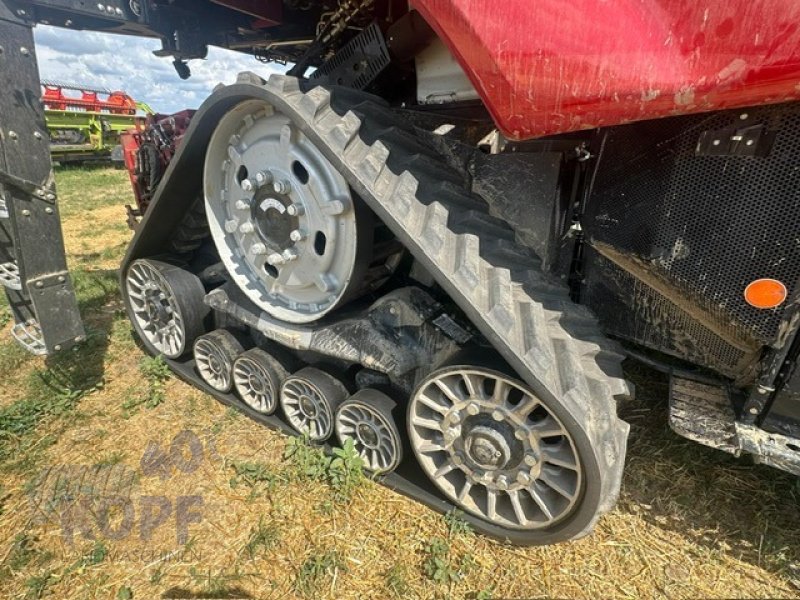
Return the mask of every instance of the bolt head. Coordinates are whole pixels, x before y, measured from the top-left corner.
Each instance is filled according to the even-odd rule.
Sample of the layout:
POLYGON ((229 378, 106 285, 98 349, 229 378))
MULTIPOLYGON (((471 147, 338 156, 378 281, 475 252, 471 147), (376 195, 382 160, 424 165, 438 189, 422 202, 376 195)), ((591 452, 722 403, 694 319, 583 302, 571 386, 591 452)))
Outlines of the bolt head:
POLYGON ((528 437, 528 433, 523 429, 516 429, 514 433, 515 438, 520 441, 524 440, 528 437))
POLYGON ((14 131, 9 131, 9 135, 10 139, 15 140, 19 139, 18 138, 18 134, 14 131))
POLYGON ((41 140, 43 137, 41 133, 37 131, 35 132, 34 133, 34 138, 38 140, 41 140))
POLYGON ((274 181, 273 187, 274 191, 279 194, 288 194, 291 190, 291 185, 288 181, 284 180, 274 181))
POLYGON ((759 413, 759 409, 756 407, 751 407, 748 412, 753 415, 755 415, 759 413))
POLYGON ((494 420, 499 422, 504 420, 504 416, 503 412, 499 410, 496 410, 492 412, 492 416, 494 420))
POLYGON ((464 458, 463 456, 460 452, 455 454, 452 458, 452 462, 457 466, 462 466, 464 463, 464 458))
POLYGON ((258 186, 262 186, 270 183, 273 179, 272 173, 269 171, 261 171, 255 174, 255 181, 258 186))
POLYGON ((293 230, 290 234, 290 239, 295 242, 303 241, 306 237, 306 233, 298 229, 297 230, 293 230))
POLYGON ((525 456, 523 460, 524 460, 524 462, 527 466, 531 467, 535 466, 538 462, 537 458, 534 454, 529 452, 525 456))
POLYGON ((248 234, 253 232, 254 228, 253 224, 249 222, 244 222, 246 223, 242 223, 239 227, 239 231, 244 234, 248 234))
POLYGON ((254 187, 253 182, 249 179, 243 179, 240 185, 243 191, 249 192, 253 191, 254 187))
POLYGON ((51 207, 48 207, 44 209, 47 214, 52 214, 54 212, 52 208, 51 207))
POLYGON ((237 210, 247 210, 250 208, 250 204, 249 200, 245 199, 241 199, 237 201, 236 200, 235 207, 237 210))
POLYGON ((273 266, 282 264, 286 261, 280 253, 272 253, 267 258, 267 263, 273 266))
POLYGON ((529 473, 524 471, 517 472, 516 480, 520 485, 527 486, 531 483, 532 479, 529 473))
POLYGON ((236 231, 238 227, 238 221, 234 219, 230 219, 232 220, 227 220, 224 225, 225 231, 228 233, 232 233, 236 231))
POLYGON ((22 215, 25 216, 30 216, 31 212, 29 211, 31 210, 25 209, 22 211, 22 215))
POLYGON ((298 216, 304 214, 304 207, 299 204, 292 204, 287 207, 287 213, 291 216, 298 216))
POLYGON ((507 475, 500 475, 496 478, 495 482, 498 488, 502 490, 507 490, 509 486, 509 481, 507 475))
POLYGON ((257 243, 252 245, 250 249, 252 254, 257 255, 262 255, 267 254, 268 250, 265 244, 261 243, 257 243))
POLYGON ((467 413, 472 416, 476 415, 480 412, 480 408, 478 404, 476 403, 470 403, 466 408, 467 413))

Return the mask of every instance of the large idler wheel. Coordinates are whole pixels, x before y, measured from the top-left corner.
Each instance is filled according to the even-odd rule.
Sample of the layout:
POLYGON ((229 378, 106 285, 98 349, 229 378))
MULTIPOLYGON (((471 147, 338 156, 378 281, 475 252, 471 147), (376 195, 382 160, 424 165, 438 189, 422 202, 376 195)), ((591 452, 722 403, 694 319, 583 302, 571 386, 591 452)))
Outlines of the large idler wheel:
POLYGON ((243 352, 243 346, 235 336, 228 331, 219 329, 199 337, 194 343, 194 356, 197 370, 203 380, 215 390, 226 393, 232 390, 233 383, 232 371, 234 361, 239 354, 243 352))
POLYGON ((401 437, 392 415, 396 405, 388 396, 376 390, 370 389, 363 389, 341 404, 336 414, 335 428, 337 436, 342 446, 348 438, 353 441, 355 449, 364 463, 365 469, 376 473, 386 473, 394 470, 402 461, 402 444, 401 437))
POLYGON ((343 384, 334 377, 314 367, 305 367, 285 380, 281 388, 280 403, 285 416, 290 425, 297 431, 316 443, 327 440, 333 433, 334 416, 339 405, 344 401, 348 394, 343 384))
POLYGON ((273 317, 295 323, 314 321, 341 304, 360 287, 372 252, 373 228, 372 217, 353 195, 346 181, 321 152, 288 118, 264 102, 251 100, 237 106, 222 118, 210 141, 205 164, 205 201, 211 234, 223 262, 234 281, 254 303, 273 317))
POLYGON ((258 412, 264 414, 271 414, 275 412, 282 383, 289 374, 279 361, 260 348, 252 348, 236 358, 233 365, 233 379, 236 390, 242 400, 249 406, 258 412))
POLYGON ((203 302, 205 291, 201 280, 192 273, 174 265, 151 259, 139 259, 132 262, 125 277, 125 296, 131 320, 138 335, 151 352, 173 359, 178 358, 191 348, 194 341, 204 330, 204 320, 209 310, 203 302))
POLYGON ((523 383, 500 372, 479 367, 459 366, 437 370, 421 383, 411 398, 408 425, 412 448, 425 473, 447 497, 465 511, 505 528, 520 530, 537 530, 551 527, 565 519, 576 509, 583 487, 583 469, 573 436, 551 410, 523 383))

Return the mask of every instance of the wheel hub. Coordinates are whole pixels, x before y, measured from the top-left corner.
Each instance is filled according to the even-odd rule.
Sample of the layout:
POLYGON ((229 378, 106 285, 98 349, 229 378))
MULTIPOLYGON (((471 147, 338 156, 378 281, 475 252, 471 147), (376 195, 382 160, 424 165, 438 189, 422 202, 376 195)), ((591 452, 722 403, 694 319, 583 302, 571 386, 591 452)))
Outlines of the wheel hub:
POLYGON ((470 459, 480 467, 488 469, 500 469, 505 468, 511 458, 511 449, 509 443, 501 431, 485 426, 477 426, 465 437, 465 448, 470 459))
POLYGON ((297 216, 293 216, 288 213, 288 207, 293 204, 287 195, 278 195, 268 188, 261 188, 254 198, 251 208, 251 219, 255 224, 258 235, 271 253, 281 253, 293 246, 294 242, 291 238, 291 233, 298 230, 299 220, 297 216))
POLYGON ((377 448, 379 444, 379 434, 373 426, 366 422, 362 422, 357 426, 356 431, 359 441, 369 448, 377 448))
POLYGON ((300 409, 305 417, 312 419, 317 417, 319 413, 318 409, 314 400, 310 397, 306 395, 301 395, 299 399, 299 405, 300 409))

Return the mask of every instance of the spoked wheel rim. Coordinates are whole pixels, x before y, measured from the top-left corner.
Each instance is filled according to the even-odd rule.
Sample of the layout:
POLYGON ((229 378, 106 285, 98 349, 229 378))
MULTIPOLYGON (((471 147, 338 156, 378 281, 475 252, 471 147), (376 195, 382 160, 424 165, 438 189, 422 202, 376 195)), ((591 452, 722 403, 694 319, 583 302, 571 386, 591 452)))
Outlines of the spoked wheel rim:
POLYGON ((511 529, 534 530, 551 527, 571 514, 577 505, 582 491, 584 475, 574 438, 557 416, 523 383, 496 371, 475 367, 449 367, 435 372, 422 382, 413 395, 409 407, 409 433, 413 449, 422 468, 440 490, 463 510, 497 525, 511 529))
POLYGON ((281 382, 280 377, 285 377, 285 373, 279 373, 275 367, 269 363, 269 355, 258 349, 253 349, 238 357, 233 366, 233 377, 234 385, 241 399, 250 407, 263 414, 271 414, 276 411, 281 382))
POLYGON ((221 329, 213 331, 198 338, 194 344, 194 357, 197 369, 202 379, 215 390, 228 393, 233 387, 233 365, 237 356, 243 349, 241 344, 230 332, 221 329))
POLYGON ((307 367, 287 378, 282 385, 280 395, 280 403, 287 421, 295 430, 316 442, 324 441, 330 437, 333 432, 333 426, 335 411, 346 396, 346 390, 335 378, 313 367, 307 367))
POLYGON ((160 353, 169 358, 178 358, 186 348, 186 332, 183 319, 178 302, 171 287, 160 271, 147 261, 135 261, 128 270, 126 281, 127 293, 132 314, 140 332, 147 342, 160 353))
POLYGON ((364 468, 371 472, 380 473, 390 472, 396 468, 402 459, 402 443, 396 427, 389 417, 376 406, 356 400, 349 400, 341 405, 336 415, 335 429, 340 443, 344 444, 346 439, 352 439, 356 451, 364 463, 364 468))

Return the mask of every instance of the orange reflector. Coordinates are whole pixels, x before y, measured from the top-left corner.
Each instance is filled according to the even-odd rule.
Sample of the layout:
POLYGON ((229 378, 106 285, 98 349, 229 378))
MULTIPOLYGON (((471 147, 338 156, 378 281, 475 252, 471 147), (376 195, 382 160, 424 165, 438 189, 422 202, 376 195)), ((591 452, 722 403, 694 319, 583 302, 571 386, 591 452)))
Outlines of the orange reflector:
POLYGON ((744 291, 744 297, 748 304, 756 308, 763 309, 769 309, 774 308, 782 304, 785 300, 787 296, 787 290, 784 284, 778 280, 767 278, 751 281, 744 291))

